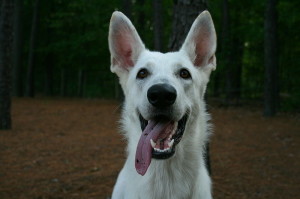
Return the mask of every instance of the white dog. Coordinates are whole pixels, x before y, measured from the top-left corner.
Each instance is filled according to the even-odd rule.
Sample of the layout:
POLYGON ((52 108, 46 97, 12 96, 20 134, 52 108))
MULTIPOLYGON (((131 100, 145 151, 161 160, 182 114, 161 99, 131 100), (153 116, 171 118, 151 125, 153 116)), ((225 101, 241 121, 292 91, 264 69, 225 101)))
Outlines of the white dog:
POLYGON ((211 199, 211 181, 206 168, 204 158, 204 147, 208 139, 209 133, 208 115, 205 108, 204 95, 211 71, 216 68, 215 52, 216 48, 216 34, 212 19, 208 11, 204 11, 197 18, 193 24, 184 43, 179 51, 166 53, 152 52, 146 49, 131 21, 120 12, 114 12, 110 21, 109 38, 109 47, 111 55, 111 71, 118 75, 125 97, 122 118, 122 128, 128 143, 127 152, 128 156, 125 164, 119 175, 112 195, 113 199, 211 199))

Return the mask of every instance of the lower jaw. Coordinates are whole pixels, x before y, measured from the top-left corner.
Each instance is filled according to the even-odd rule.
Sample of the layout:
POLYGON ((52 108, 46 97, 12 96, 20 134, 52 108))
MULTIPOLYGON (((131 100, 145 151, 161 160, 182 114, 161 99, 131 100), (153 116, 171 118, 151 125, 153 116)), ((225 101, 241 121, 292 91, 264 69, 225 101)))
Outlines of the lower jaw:
POLYGON ((171 149, 171 151, 165 153, 157 152, 154 150, 152 150, 152 158, 162 160, 170 158, 175 154, 175 147, 174 145, 171 149))

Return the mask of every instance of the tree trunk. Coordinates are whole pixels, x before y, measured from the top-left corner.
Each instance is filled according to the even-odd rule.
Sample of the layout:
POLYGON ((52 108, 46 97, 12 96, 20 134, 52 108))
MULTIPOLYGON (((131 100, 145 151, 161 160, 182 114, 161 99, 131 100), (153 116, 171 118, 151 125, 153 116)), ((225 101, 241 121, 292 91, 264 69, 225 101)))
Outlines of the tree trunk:
POLYGON ((66 80, 67 82, 66 77, 66 73, 64 68, 63 67, 61 71, 61 75, 60 90, 60 95, 63 97, 67 96, 66 95, 66 80))
POLYGON ((157 51, 162 51, 163 43, 162 45, 163 28, 162 5, 162 1, 160 0, 153 0, 154 20, 154 50, 157 51))
MULTIPOLYGON (((173 16, 173 28, 171 37, 169 45, 169 49, 172 51, 176 51, 179 50, 185 39, 194 21, 199 14, 203 11, 207 9, 207 1, 205 0, 177 0, 175 4, 174 3, 173 16)), ((210 160, 209 149, 209 143, 207 143, 206 147, 206 151, 204 155, 205 157, 206 164, 209 174, 211 174, 210 160)))
POLYGON ((39 0, 36 0, 35 3, 34 7, 32 23, 30 41, 29 52, 28 65, 26 91, 26 96, 30 97, 34 97, 35 92, 34 89, 34 62, 35 56, 34 58, 35 53, 36 43, 36 37, 38 18, 39 0))
POLYGON ((11 129, 11 112, 10 114, 11 108, 11 65, 12 59, 11 61, 12 53, 11 55, 12 46, 12 42, 13 33, 12 35, 13 17, 14 3, 10 0, 1 0, 0 3, 0 129, 11 129))
POLYGON ((229 66, 231 75, 227 77, 230 78, 230 86, 231 90, 229 90, 227 97, 229 104, 235 105, 239 105, 239 101, 241 96, 241 83, 242 67, 243 49, 243 45, 244 39, 243 41, 243 36, 236 32, 233 34, 232 47, 231 59, 232 64, 230 65, 229 66))
POLYGON ((84 96, 85 80, 85 74, 84 70, 80 69, 78 75, 78 91, 77 93, 78 97, 82 97, 84 96))
POLYGON ((268 117, 275 115, 277 111, 279 103, 279 98, 278 75, 278 47, 277 24, 278 19, 276 5, 277 7, 277 0, 267 0, 266 8, 265 12, 264 37, 264 43, 265 49, 264 47, 265 61, 265 75, 264 108, 264 115, 268 117))
POLYGON ((175 4, 174 2, 173 15, 173 22, 172 33, 171 38, 169 44, 169 48, 171 51, 175 51, 179 50, 185 39, 190 29, 192 24, 198 15, 203 11, 207 9, 207 4, 206 0, 177 0, 175 4))
POLYGON ((53 94, 53 67, 55 63, 53 54, 52 53, 48 53, 46 57, 45 62, 43 62, 43 63, 45 67, 45 76, 44 89, 45 95, 50 96, 54 95, 53 94))
POLYGON ((221 48, 220 50, 223 63, 226 72, 225 75, 226 80, 225 82, 226 88, 225 86, 226 99, 226 103, 228 106, 230 100, 232 96, 231 95, 233 89, 232 80, 232 59, 231 61, 232 55, 232 43, 230 25, 230 18, 228 0, 223 0, 222 11, 222 19, 221 48))
POLYGON ((23 28, 22 24, 23 14, 23 0, 15 0, 14 29, 13 50, 13 95, 19 97, 23 96, 23 91, 22 72, 22 63, 23 43, 23 28))
POLYGON ((139 34, 142 39, 144 38, 145 26, 146 21, 145 18, 145 12, 144 8, 145 0, 138 0, 136 1, 137 13, 138 17, 137 18, 137 22, 136 26, 139 32, 139 34))
POLYGON ((232 74, 231 78, 233 79, 231 82, 232 86, 231 86, 233 89, 229 94, 230 99, 234 101, 231 102, 235 105, 238 105, 241 95, 241 83, 242 65, 243 47, 242 39, 241 41, 238 37, 237 39, 236 37, 234 44, 233 43, 234 51, 233 49, 234 55, 235 57, 230 60, 233 60, 232 73, 232 74))
POLYGON ((239 26, 239 18, 238 16, 231 18, 234 20, 230 20, 229 5, 228 0, 223 0, 223 13, 222 34, 221 43, 222 41, 221 50, 222 58, 225 70, 226 70, 226 105, 239 105, 241 78, 242 58, 243 50, 243 42, 242 37, 238 31, 232 31, 231 27, 235 27, 239 26))
MULTIPOLYGON (((223 61, 219 64, 224 66, 225 70, 227 71, 230 60, 230 48, 229 50, 230 44, 230 24, 229 9, 228 0, 223 0, 222 7, 222 21, 220 39, 220 44, 218 48, 218 49, 220 56, 220 60, 222 60, 223 61)), ((214 89, 213 87, 214 93, 214 97, 220 97, 220 95, 224 88, 221 86, 223 85, 221 80, 223 75, 223 72, 220 76, 221 71, 217 70, 215 75, 213 76, 214 78, 214 89)), ((226 92, 224 93, 228 94, 227 90, 229 90, 229 85, 227 76, 229 75, 229 72, 225 72, 225 83, 226 87, 225 88, 226 92)))

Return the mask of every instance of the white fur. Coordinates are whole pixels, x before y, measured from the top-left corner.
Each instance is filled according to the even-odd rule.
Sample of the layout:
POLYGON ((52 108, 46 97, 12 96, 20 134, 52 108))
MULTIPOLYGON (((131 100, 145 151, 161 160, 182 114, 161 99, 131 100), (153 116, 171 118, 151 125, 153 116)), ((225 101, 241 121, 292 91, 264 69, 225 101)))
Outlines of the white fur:
POLYGON ((112 62, 111 70, 118 75, 125 95, 125 99, 121 123, 122 123, 122 130, 128 142, 126 163, 120 173, 112 195, 112 199, 208 199, 212 198, 211 191, 211 181, 206 168, 203 156, 205 143, 207 142, 209 135, 209 117, 205 110, 204 95, 211 71, 216 68, 215 49, 216 51, 216 38, 214 26, 210 14, 206 11, 201 13, 194 23, 180 51, 163 54, 159 52, 152 52, 146 49, 134 27, 128 18, 120 12, 114 12, 111 19, 109 35, 109 44, 112 62), (166 160, 159 160, 153 159, 145 175, 143 176, 139 175, 135 169, 135 155, 138 142, 142 133, 138 116, 139 111, 145 119, 150 120, 154 113, 152 105, 148 102, 147 95, 147 91, 151 85, 156 84, 161 82, 168 83, 176 89, 177 97, 172 109, 172 119, 176 121, 180 120, 188 111, 189 115, 184 134, 181 141, 176 147, 176 152, 174 156, 166 160), (141 68, 146 68, 150 73, 149 77, 142 80, 137 80, 136 75, 141 68), (181 68, 187 69, 192 75, 192 79, 184 79, 179 77, 178 73, 181 68))

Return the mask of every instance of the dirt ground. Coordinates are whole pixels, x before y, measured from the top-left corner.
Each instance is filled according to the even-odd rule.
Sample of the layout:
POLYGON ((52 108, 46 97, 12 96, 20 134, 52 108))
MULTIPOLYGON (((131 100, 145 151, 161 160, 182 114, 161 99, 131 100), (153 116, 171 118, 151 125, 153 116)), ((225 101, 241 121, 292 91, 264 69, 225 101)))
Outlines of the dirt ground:
MULTIPOLYGON (((9 199, 105 199, 110 196, 115 181, 125 159, 124 152, 125 142, 117 130, 120 107, 116 101, 68 99, 52 99, 41 98, 37 99, 13 99, 13 131, 0 131, 0 199, 9 199)), ((274 118, 268 119, 261 116, 260 109, 252 106, 233 108, 219 108, 213 105, 209 105, 209 111, 213 116, 214 132, 211 141, 211 159, 214 199, 266 199, 295 199, 300 197, 300 160, 300 114, 281 113, 274 118)))

